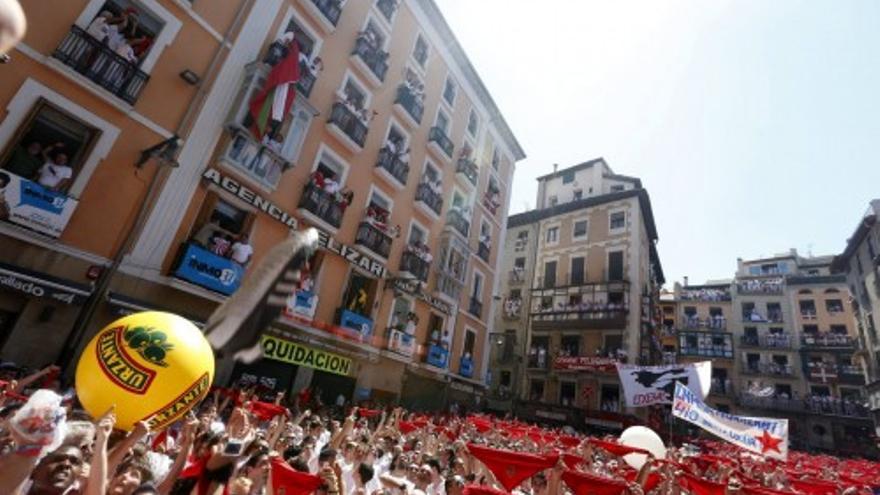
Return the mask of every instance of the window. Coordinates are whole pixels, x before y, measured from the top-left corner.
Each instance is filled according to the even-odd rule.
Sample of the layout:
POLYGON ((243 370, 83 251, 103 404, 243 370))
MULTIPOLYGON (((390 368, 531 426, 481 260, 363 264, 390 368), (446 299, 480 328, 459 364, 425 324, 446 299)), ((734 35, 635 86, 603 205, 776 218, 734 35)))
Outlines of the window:
POLYGON ((613 412, 619 412, 620 408, 620 394, 618 385, 608 384, 604 384, 601 386, 600 401, 600 408, 602 411, 613 412))
POLYGON ((437 116, 435 123, 435 127, 436 127, 443 131, 444 134, 448 134, 449 124, 449 119, 447 115, 441 110, 439 110, 437 116))
POLYGON ((532 379, 530 382, 529 396, 529 400, 534 401, 544 401, 544 380, 532 379))
POLYGON ((512 375, 510 371, 502 370, 500 376, 500 386, 509 388, 511 386, 512 376, 512 375))
POLYGON ((814 300, 799 300, 799 306, 801 315, 806 318, 816 318, 816 308, 814 300))
POLYGON ((471 136, 476 137, 478 132, 479 122, 478 118, 474 110, 472 108, 468 117, 468 123, 467 128, 468 132, 471 136))
POLYGON ((368 104, 366 91, 360 83, 356 81, 353 77, 349 76, 345 80, 342 91, 345 101, 349 102, 355 109, 360 110, 367 108, 368 104))
POLYGON ((836 313, 840 313, 844 311, 842 300, 836 299, 829 299, 825 301, 825 303, 827 312, 832 314, 836 313))
POLYGON ((517 257, 519 258, 515 258, 514 266, 518 268, 525 268, 525 258, 523 257, 517 257))
POLYGON ((556 206, 558 202, 558 200, 557 196, 553 195, 548 198, 548 203, 550 207, 556 206))
POLYGON ((620 192, 625 190, 625 186, 621 185, 617 184, 619 185, 613 185, 610 187, 610 191, 613 192, 620 192))
POLYGON ((352 270, 349 279, 349 283, 343 298, 343 309, 347 310, 370 319, 378 285, 378 280, 364 276, 352 270))
POLYGON ((576 189, 578 190, 574 190, 573 195, 573 200, 578 200, 582 199, 583 195, 583 191, 580 189, 576 189))
POLYGON ((422 36, 423 35, 418 35, 416 41, 413 51, 412 55, 414 59, 418 62, 420 66, 424 68, 427 62, 429 51, 428 45, 426 41, 422 36))
POLYGON ((623 348, 623 337, 620 335, 605 335, 603 343, 603 348, 606 354, 610 355, 623 348))
POLYGON ((191 241, 220 256, 226 256, 232 244, 240 235, 248 233, 253 220, 253 216, 229 202, 222 200, 216 193, 210 192, 206 198, 196 220, 191 241))
POLYGON ((564 406, 570 406, 574 405, 576 392, 576 383, 574 382, 565 381, 560 383, 560 404, 564 406))
POLYGON ((510 292, 510 298, 515 299, 519 299, 522 297, 521 294, 521 289, 511 289, 510 292))
POLYGON ((62 193, 67 192, 81 170, 100 134, 99 130, 86 124, 40 97, 33 108, 8 145, 2 157, 2 168, 6 171, 28 181, 33 181, 50 190, 62 193))
POLYGON ((316 51, 317 45, 315 37, 304 29, 304 24, 292 17, 287 24, 284 30, 285 33, 290 32, 294 33, 294 39, 297 43, 301 54, 305 55, 310 60, 317 54, 316 51))
POLYGON ((481 300, 482 296, 483 276, 478 272, 474 271, 473 278, 472 292, 471 297, 476 300, 481 300))
POLYGON ((546 234, 545 240, 547 244, 554 244, 558 242, 559 227, 551 227, 547 229, 546 234))
POLYGON ((611 213, 609 217, 610 221, 609 227, 611 231, 620 230, 625 228, 626 216, 625 212, 620 211, 611 213))
POLYGON ((373 18, 369 18, 366 25, 363 29, 364 33, 370 33, 370 35, 375 41, 375 45, 379 50, 383 50, 387 42, 388 38, 384 32, 384 30, 375 22, 373 18))
POLYGON ((463 351, 463 357, 473 358, 473 357, 476 340, 476 333, 473 331, 468 329, 465 333, 465 337, 463 351))
POLYGON ((410 226, 410 231, 408 239, 408 245, 420 244, 424 244, 427 240, 427 234, 425 230, 413 221, 410 226))
POLYGON ((450 106, 454 106, 454 102, 456 97, 457 91, 457 87, 455 83, 451 78, 452 77, 447 77, 444 87, 443 96, 444 101, 450 105, 450 106))
POLYGON ((498 149, 497 147, 493 149, 491 161, 492 168, 497 171, 498 169, 499 171, 500 161, 500 154, 498 149))
POLYGON ((817 335, 819 332, 818 326, 816 325, 803 325, 802 329, 804 334, 817 335))
POLYGON ((830 331, 832 334, 839 335, 846 335, 848 334, 846 325, 845 325, 834 324, 830 325, 830 331))
POLYGON ((587 230, 588 224, 587 220, 579 220, 574 223, 572 238, 575 239, 584 239, 587 235, 587 230))
POLYGON ((562 183, 564 184, 568 184, 574 182, 575 178, 575 172, 570 170, 568 171, 564 171, 562 174, 562 183))

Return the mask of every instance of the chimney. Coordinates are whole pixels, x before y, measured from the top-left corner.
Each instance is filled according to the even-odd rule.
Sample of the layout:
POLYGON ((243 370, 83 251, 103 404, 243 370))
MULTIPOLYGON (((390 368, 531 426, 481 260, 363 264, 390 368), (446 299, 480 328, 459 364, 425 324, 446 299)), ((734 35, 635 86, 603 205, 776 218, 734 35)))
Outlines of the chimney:
POLYGON ((558 169, 558 163, 554 163, 553 166, 553 173, 556 173, 558 169))
POLYGON ((685 276, 683 277, 684 287, 688 287, 689 283, 688 284, 689 277, 687 276, 685 276))

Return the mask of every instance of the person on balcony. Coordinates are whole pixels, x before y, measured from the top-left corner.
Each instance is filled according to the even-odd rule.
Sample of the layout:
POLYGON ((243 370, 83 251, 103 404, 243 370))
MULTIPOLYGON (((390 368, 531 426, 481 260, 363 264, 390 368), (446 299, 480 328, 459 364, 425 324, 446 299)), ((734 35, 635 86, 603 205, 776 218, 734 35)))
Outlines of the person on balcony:
POLYGON ((108 22, 113 18, 113 14, 108 10, 104 10, 88 25, 86 32, 100 43, 104 41, 108 34, 108 22))
POLYGON ((231 246, 232 242, 232 237, 229 235, 218 231, 211 240, 211 244, 210 248, 211 252, 220 257, 226 257, 231 246))
POLYGON ((43 154, 43 147, 41 143, 36 141, 32 141, 25 147, 21 145, 17 146, 14 150, 9 161, 5 167, 7 171, 28 180, 33 180, 41 166, 46 159, 43 154))
POLYGON ((42 167, 38 170, 38 175, 37 182, 45 188, 55 191, 63 190, 73 175, 73 170, 68 164, 68 156, 64 153, 59 151, 52 156, 52 151, 56 149, 65 147, 63 143, 59 142, 48 147, 44 148, 42 154, 46 160, 42 167))
POLYGON ((242 267, 246 267, 251 260, 253 253, 253 249, 249 242, 248 234, 241 234, 236 242, 232 244, 229 253, 230 259, 242 267))
POLYGON ((375 51, 379 49, 378 44, 378 39, 375 33, 372 29, 368 28, 358 33, 357 40, 364 43, 368 46, 371 51, 375 51))

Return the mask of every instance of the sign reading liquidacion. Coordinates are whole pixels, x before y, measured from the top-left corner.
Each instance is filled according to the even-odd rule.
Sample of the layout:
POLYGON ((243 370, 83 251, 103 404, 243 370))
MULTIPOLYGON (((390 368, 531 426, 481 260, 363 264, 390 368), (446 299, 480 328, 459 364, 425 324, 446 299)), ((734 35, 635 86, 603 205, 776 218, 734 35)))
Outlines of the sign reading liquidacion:
POLYGON ((352 363, 351 359, 327 352, 303 346, 291 341, 268 335, 261 335, 261 344, 264 357, 295 365, 305 366, 327 372, 345 376, 350 374, 352 363))

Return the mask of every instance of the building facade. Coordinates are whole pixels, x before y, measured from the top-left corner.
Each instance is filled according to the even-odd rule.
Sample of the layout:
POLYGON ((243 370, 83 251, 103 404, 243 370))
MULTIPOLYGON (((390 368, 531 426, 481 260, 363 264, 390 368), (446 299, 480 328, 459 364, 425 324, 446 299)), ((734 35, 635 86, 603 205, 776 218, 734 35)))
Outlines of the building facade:
POLYGON ((864 397, 865 373, 864 362, 856 347, 854 316, 847 303, 849 292, 843 277, 831 273, 831 256, 804 257, 793 250, 785 254, 754 260, 739 260, 735 280, 710 282, 702 285, 675 284, 674 290, 661 295, 662 343, 667 362, 684 362, 711 360, 713 365, 711 390, 707 402, 720 410, 754 416, 786 417, 790 419, 790 441, 795 448, 850 454, 877 455, 871 442, 864 397))
MULTIPOLYGON (((22 75, 71 98, 85 111, 101 104, 128 138, 94 143, 81 148, 95 173, 81 181, 82 195, 57 243, 32 232, 36 227, 3 224, 3 243, 19 243, 24 253, 6 260, 26 282, 37 269, 51 288, 62 284, 54 278, 63 277, 72 302, 50 320, 60 343, 77 316, 77 303, 94 292, 84 275, 110 267, 117 254, 121 260, 78 345, 120 313, 144 309, 167 309, 201 321, 240 285, 260 258, 293 229, 317 227, 322 247, 310 262, 308 281, 290 296, 285 315, 266 331, 266 358, 249 367, 218 363, 219 381, 255 381, 268 389, 294 392, 310 386, 326 401, 371 399, 402 402, 412 407, 441 407, 448 402, 471 403, 482 394, 488 367, 489 327, 499 269, 498 240, 502 239, 514 164, 525 155, 432 0, 376 1, 271 0, 208 8, 199 2, 109 0, 72 2, 63 9, 25 6, 36 37, 21 45, 22 75), (88 37, 97 16, 109 9, 108 24, 132 10, 140 17, 160 11, 180 20, 174 35, 165 33, 170 21, 156 29, 144 57, 96 76, 106 48, 88 37), (286 73, 294 66, 299 77, 284 89, 296 95, 282 118, 265 120, 254 102, 265 96, 266 81, 286 73), (175 153, 177 167, 134 166, 142 150, 175 133, 183 139, 175 153), (347 363, 343 372, 321 366, 302 356, 333 355, 347 363), (127 103, 137 69, 145 72, 152 60, 154 72, 143 77, 139 97, 127 103), (185 68, 202 81, 191 89, 183 80, 185 68), (64 44, 73 35, 88 41, 85 49, 64 44), (132 212, 144 200, 151 206, 140 219, 132 212), (150 189, 149 176, 159 168, 161 181, 150 189), (129 243, 119 236, 137 222, 129 243), (64 43, 49 42, 53 28, 64 43), (201 66, 186 67, 189 60, 204 60, 201 66), (192 122, 178 131, 177 119, 192 122), (186 96, 197 103, 186 110, 186 96)), ((34 364, 45 323, 40 305, 13 313, 3 354, 34 364)), ((9 102, 28 82, 4 80, 9 102)), ((284 100, 278 88, 267 96, 284 100)))
POLYGON ((836 257, 832 266, 835 272, 844 275, 852 297, 851 304, 858 332, 858 345, 866 366, 868 383, 866 389, 869 406, 877 435, 880 435, 880 329, 880 317, 875 308, 880 308, 880 230, 880 199, 875 199, 870 204, 852 236, 848 239, 844 251, 836 257))
MULTIPOLYGON (((622 394, 614 363, 640 361, 653 330, 654 294, 664 279, 655 247, 657 235, 648 195, 638 179, 615 174, 603 159, 595 159, 539 178, 537 209, 509 217, 500 294, 503 302, 495 321, 497 334, 522 345, 511 347, 525 353, 516 361, 521 378, 513 379, 515 370, 500 363, 496 367, 503 375, 492 388, 517 395, 516 408, 520 416, 536 420, 617 429, 630 420, 621 407, 622 394)), ((499 348, 499 355, 509 361, 509 355, 499 348)))

